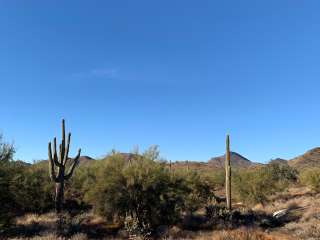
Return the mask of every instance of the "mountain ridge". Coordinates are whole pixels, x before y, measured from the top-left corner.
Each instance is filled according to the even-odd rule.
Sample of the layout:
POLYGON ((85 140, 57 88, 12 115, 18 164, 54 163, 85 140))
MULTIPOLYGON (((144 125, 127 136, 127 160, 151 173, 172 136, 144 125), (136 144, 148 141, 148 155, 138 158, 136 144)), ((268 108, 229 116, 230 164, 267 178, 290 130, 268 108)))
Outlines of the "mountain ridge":
MULTIPOLYGON (((302 169, 310 167, 320 167, 320 147, 315 147, 298 156, 288 160, 280 158, 271 159, 268 163, 272 163, 287 164, 292 167, 299 169, 302 169)), ((181 168, 188 167, 192 169, 223 169, 225 162, 225 155, 220 155, 222 156, 213 157, 206 161, 196 161, 192 160, 172 161, 171 163, 174 168, 181 168)), ((240 154, 234 151, 230 152, 231 165, 236 168, 247 168, 264 165, 263 163, 259 163, 252 161, 240 154)), ((79 161, 81 165, 89 164, 97 159, 89 157, 91 156, 81 155, 79 161)), ((124 159, 128 161, 136 154, 121 152, 120 155, 124 157, 124 159)), ((20 160, 15 161, 21 164, 31 164, 20 160)), ((38 162, 47 161, 47 160, 38 161, 38 162)))
POLYGON ((301 169, 309 167, 320 167, 320 147, 315 147, 296 157, 292 159, 288 160, 288 164, 293 167, 301 169))

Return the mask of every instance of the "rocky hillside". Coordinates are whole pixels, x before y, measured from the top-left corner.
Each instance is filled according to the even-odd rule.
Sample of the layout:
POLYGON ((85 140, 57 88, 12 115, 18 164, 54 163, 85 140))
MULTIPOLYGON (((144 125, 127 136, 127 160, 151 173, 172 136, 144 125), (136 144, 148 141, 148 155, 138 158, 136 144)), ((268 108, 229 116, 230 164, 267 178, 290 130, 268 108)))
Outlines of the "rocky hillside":
POLYGON ((88 156, 80 156, 79 161, 80 164, 88 164, 95 160, 95 159, 92 158, 88 156))
POLYGON ((296 168, 300 168, 320 167, 320 147, 316 147, 318 148, 314 148, 299 156, 288 161, 289 165, 296 168))
MULTIPOLYGON (((206 162, 192 161, 178 161, 173 163, 173 167, 176 168, 183 168, 188 167, 191 169, 199 169, 197 170, 206 169, 222 169, 224 168, 225 160, 225 155, 217 157, 213 157, 206 162)), ((253 162, 239 154, 235 152, 230 152, 231 165, 234 167, 239 168, 246 168, 259 165, 258 163, 253 162)))
MULTIPOLYGON (((246 168, 258 165, 258 163, 253 162, 249 160, 241 155, 235 152, 230 152, 230 154, 231 166, 239 168, 246 168)), ((210 167, 217 168, 224 168, 225 160, 225 155, 217 157, 215 157, 211 158, 208 162, 208 164, 210 167)))
POLYGON ((269 164, 288 164, 288 160, 286 160, 281 158, 277 158, 275 159, 271 159, 269 162, 269 164))

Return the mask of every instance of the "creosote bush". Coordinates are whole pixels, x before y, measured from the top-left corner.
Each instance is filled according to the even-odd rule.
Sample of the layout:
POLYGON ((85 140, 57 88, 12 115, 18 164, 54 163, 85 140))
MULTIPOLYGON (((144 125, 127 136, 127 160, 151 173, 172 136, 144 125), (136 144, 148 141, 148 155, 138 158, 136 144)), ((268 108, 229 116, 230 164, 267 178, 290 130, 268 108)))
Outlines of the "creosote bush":
POLYGON ((16 173, 12 178, 12 183, 10 186, 10 191, 13 197, 15 204, 16 208, 23 212, 43 212, 49 210, 53 207, 53 201, 54 197, 52 192, 53 184, 49 181, 47 168, 46 170, 40 165, 33 165, 28 167, 24 167, 23 171, 16 173))
POLYGON ((115 221, 121 223, 125 223, 131 231, 144 234, 153 233, 158 226, 173 224, 180 220, 183 211, 192 212, 206 205, 213 193, 213 183, 208 179, 193 171, 171 171, 169 167, 164 162, 159 159, 159 153, 157 148, 151 148, 141 155, 137 154, 132 155, 130 159, 125 159, 122 154, 113 153, 104 160, 99 163, 99 167, 95 166, 96 172, 96 178, 95 183, 85 196, 85 200, 91 204, 96 212, 104 216, 111 221, 115 221))
POLYGON ((320 168, 311 168, 313 169, 308 169, 302 170, 299 177, 300 183, 308 187, 314 191, 319 192, 320 192, 320 168))
POLYGON ((176 222, 180 215, 184 202, 183 196, 187 190, 182 179, 172 174, 165 165, 157 159, 157 152, 152 152, 148 151, 142 155, 135 155, 132 159, 128 160, 124 159, 121 155, 116 153, 108 157, 99 168, 97 172, 96 186, 91 189, 84 198, 91 203, 96 211, 110 220, 123 221, 128 217, 133 219, 136 232, 144 233, 153 231, 158 226, 162 224, 168 224, 176 222))
POLYGON ((270 196, 277 192, 282 191, 287 188, 290 183, 297 181, 297 171, 287 165, 274 163, 266 165, 257 167, 253 169, 244 169, 235 171, 233 175, 233 190, 238 198, 242 201, 248 204, 254 204, 259 203, 263 204, 267 202, 269 197, 270 196))

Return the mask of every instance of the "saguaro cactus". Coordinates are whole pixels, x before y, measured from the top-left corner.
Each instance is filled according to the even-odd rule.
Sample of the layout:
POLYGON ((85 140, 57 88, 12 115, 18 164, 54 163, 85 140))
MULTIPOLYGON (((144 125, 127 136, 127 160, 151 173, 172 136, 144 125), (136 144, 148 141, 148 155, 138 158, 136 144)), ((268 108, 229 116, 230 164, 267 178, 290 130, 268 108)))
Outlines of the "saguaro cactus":
POLYGON ((226 140, 226 146, 225 163, 225 169, 226 177, 225 179, 226 195, 227 209, 230 210, 231 210, 231 171, 230 154, 230 144, 229 135, 227 135, 226 140))
POLYGON ((59 157, 57 153, 56 141, 56 137, 54 137, 53 144, 53 152, 52 149, 51 142, 49 142, 48 147, 49 167, 50 177, 55 183, 55 208, 57 213, 61 212, 64 199, 64 181, 70 179, 73 174, 74 170, 78 163, 81 152, 80 148, 76 157, 72 159, 68 157, 71 137, 71 133, 68 134, 67 143, 65 140, 65 122, 63 118, 62 123, 62 138, 61 143, 59 147, 59 157), (66 164, 70 161, 71 166, 67 171, 66 164), (57 169, 57 174, 56 172, 57 169))

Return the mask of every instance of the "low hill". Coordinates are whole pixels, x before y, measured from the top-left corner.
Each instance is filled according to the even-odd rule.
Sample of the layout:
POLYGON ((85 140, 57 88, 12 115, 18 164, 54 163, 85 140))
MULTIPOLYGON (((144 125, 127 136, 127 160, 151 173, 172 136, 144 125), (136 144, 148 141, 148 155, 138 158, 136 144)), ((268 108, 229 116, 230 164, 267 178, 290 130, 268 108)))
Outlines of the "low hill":
MULTIPOLYGON (((178 161, 173 163, 173 167, 176 168, 187 168, 199 170, 208 169, 223 169, 225 166, 225 155, 224 155, 217 157, 213 157, 206 162, 192 161, 178 161)), ((231 165, 236 168, 247 168, 259 165, 261 164, 253 162, 239 154, 235 152, 230 152, 230 155, 231 165)))
MULTIPOLYGON (((90 164, 92 162, 96 160, 88 156, 80 156, 79 159, 79 164, 82 165, 90 164)), ((48 160, 39 160, 33 163, 34 164, 48 164, 48 160)), ((67 164, 71 164, 71 160, 70 162, 69 160, 67 164)), ((27 164, 29 163, 24 163, 27 164)))
MULTIPOLYGON (((253 162, 239 154, 235 152, 230 152, 230 156, 231 166, 238 168, 246 168, 258 165, 258 163, 253 162)), ((217 168, 224 168, 225 164, 225 155, 217 157, 215 157, 211 158, 208 162, 208 164, 210 167, 217 168)))
POLYGON ((296 168, 303 168, 320 167, 320 147, 317 147, 310 150, 299 156, 288 161, 289 165, 296 168))
POLYGON ((184 169, 201 170, 205 170, 210 169, 207 162, 191 161, 174 161, 176 162, 172 162, 172 168, 175 169, 184 169))
POLYGON ((275 159, 271 159, 269 162, 269 164, 282 164, 287 165, 288 164, 288 160, 286 160, 281 158, 277 158, 275 159))
POLYGON ((80 164, 88 164, 95 160, 95 159, 92 158, 88 156, 80 156, 79 161, 80 164))

